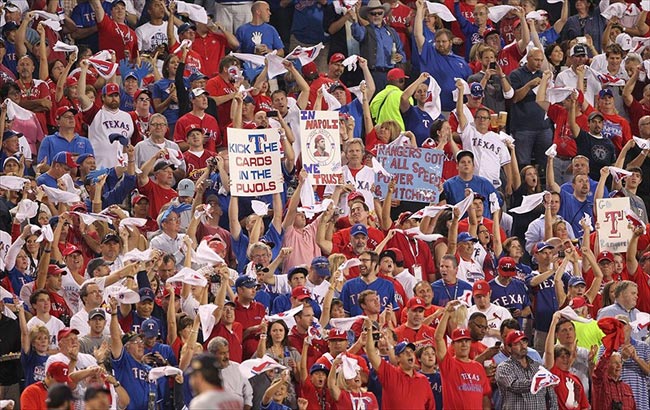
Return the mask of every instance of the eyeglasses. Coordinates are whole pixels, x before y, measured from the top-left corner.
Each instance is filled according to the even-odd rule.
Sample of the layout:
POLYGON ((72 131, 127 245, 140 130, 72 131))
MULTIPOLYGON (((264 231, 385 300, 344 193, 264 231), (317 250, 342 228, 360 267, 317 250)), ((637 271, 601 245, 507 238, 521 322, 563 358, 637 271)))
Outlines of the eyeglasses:
POLYGON ((382 11, 377 11, 375 12, 370 12, 369 14, 372 16, 381 16, 385 13, 382 11))
POLYGON ((490 117, 486 116, 477 116, 476 115, 475 120, 490 120, 490 117))
POLYGON ((165 123, 150 123, 149 125, 152 127, 165 127, 168 125, 165 123))
POLYGON ((165 219, 165 222, 178 222, 180 219, 181 218, 173 217, 169 217, 165 219))

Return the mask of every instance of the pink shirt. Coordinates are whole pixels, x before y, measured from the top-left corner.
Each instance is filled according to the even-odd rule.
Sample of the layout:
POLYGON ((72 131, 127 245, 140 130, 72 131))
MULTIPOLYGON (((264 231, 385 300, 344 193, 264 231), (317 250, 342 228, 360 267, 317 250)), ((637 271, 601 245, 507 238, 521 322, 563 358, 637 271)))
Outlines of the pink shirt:
POLYGON ((290 247, 293 249, 290 255, 284 261, 283 268, 283 272, 287 272, 291 268, 298 265, 305 264, 310 265, 313 258, 321 255, 321 251, 319 247, 316 243, 316 234, 318 225, 319 217, 300 230, 296 230, 293 226, 289 226, 285 232, 282 247, 290 247))

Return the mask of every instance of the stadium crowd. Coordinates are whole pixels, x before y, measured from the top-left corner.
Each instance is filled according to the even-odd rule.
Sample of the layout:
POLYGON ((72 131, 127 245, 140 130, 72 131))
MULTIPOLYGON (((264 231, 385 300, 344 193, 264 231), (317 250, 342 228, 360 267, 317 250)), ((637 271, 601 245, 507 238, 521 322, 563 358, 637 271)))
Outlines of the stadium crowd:
POLYGON ((650 18, 643 2, 608 0, 446 0, 442 2, 387 0, 195 0, 191 3, 160 0, 12 0, 0 3, 0 269, 0 410, 346 409, 650 409, 650 232, 648 221, 650 160, 650 18), (240 130, 250 130, 249 138, 279 134, 281 189, 244 195, 230 183, 240 130), (376 160, 389 148, 400 155, 436 149, 443 161, 430 163, 426 202, 409 201, 400 195, 413 179, 392 178, 385 187, 378 182, 389 165, 376 160), (316 136, 311 160, 341 157, 336 180, 316 185, 305 152, 304 111, 338 111, 335 142, 316 136))

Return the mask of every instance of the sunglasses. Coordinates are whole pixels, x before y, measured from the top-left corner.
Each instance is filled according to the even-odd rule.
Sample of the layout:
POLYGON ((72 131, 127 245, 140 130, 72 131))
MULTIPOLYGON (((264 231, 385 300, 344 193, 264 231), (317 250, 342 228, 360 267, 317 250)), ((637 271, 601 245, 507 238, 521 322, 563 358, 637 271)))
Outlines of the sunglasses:
POLYGON ((385 13, 382 11, 377 11, 375 12, 370 12, 369 14, 372 16, 381 16, 385 13))

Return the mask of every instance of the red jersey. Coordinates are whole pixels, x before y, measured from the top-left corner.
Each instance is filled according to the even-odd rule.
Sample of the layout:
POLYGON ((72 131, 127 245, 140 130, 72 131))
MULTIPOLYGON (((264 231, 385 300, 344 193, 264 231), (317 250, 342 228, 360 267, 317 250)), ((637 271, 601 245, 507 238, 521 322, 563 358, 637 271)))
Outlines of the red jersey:
POLYGON ((375 410, 379 410, 378 400, 372 392, 364 392, 356 393, 342 390, 338 400, 333 405, 333 410, 347 410, 354 409, 375 410))
POLYGON ((318 390, 313 384, 310 376, 308 376, 304 381, 300 383, 300 396, 308 400, 307 410, 321 410, 326 408, 330 408, 333 404, 332 398, 326 383, 324 387, 318 390))
MULTIPOLYGON (((213 97, 218 97, 236 93, 237 91, 232 83, 223 79, 221 75, 217 75, 206 82, 206 91, 213 97)), ((224 134, 226 124, 231 123, 231 110, 232 100, 230 100, 217 106, 217 122, 221 125, 220 132, 224 134)))
POLYGON ((60 319, 63 315, 72 316, 72 312, 64 298, 56 292, 48 291, 50 298, 51 304, 50 315, 51 315, 60 319))
POLYGON ((48 391, 42 381, 39 381, 27 386, 20 396, 20 402, 21 408, 28 409, 42 409, 46 408, 45 402, 48 395, 48 391))
POLYGON ((397 248, 402 251, 404 262, 404 268, 409 270, 413 273, 412 267, 415 265, 419 265, 422 270, 423 278, 425 278, 429 275, 435 275, 437 271, 435 265, 431 251, 427 243, 421 240, 410 238, 406 235, 402 233, 397 233, 385 244, 385 249, 390 248, 397 248))
POLYGON ((455 409, 483 409, 483 397, 491 395, 491 386, 482 364, 472 360, 465 362, 458 359, 448 351, 440 364, 440 371, 442 380, 443 400, 443 404, 444 408, 455 409))
POLYGON ((143 140, 148 137, 149 123, 152 115, 150 113, 143 117, 138 116, 138 115, 135 111, 131 111, 127 113, 131 116, 134 126, 134 131, 131 137, 131 145, 135 146, 139 142, 143 140))
POLYGON ((633 276, 631 275, 630 280, 637 284, 638 288, 638 299, 637 303, 636 308, 643 312, 650 313, 650 276, 643 271, 640 264, 639 264, 633 276))
MULTIPOLYGON (((577 148, 575 140, 572 135, 571 129, 568 125, 568 114, 565 108, 560 104, 550 104, 547 114, 555 125, 553 143, 557 145, 557 154, 559 157, 572 158, 577 155, 577 148)), ((582 129, 588 129, 588 123, 587 118, 583 112, 576 119, 578 126, 582 129)))
POLYGON ((99 38, 99 50, 106 50, 112 49, 115 51, 116 61, 120 61, 126 57, 126 51, 129 51, 129 59, 134 59, 138 51, 137 44, 137 36, 133 29, 126 25, 117 23, 107 15, 97 24, 99 38))
POLYGON ((193 44, 192 42, 192 50, 198 54, 201 58, 202 73, 210 77, 218 76, 219 70, 219 63, 226 53, 227 43, 226 37, 222 34, 216 34, 209 31, 205 36, 201 36, 197 31, 193 44))
MULTIPOLYGON (((254 326, 259 325, 266 314, 266 310, 265 306, 258 302, 252 301, 248 307, 243 306, 238 300, 238 297, 235 301, 235 320, 241 324, 243 329, 247 329, 254 326)), ((259 337, 259 332, 248 334, 248 336, 243 340, 243 357, 250 358, 257 348, 259 337)))
POLYGON ((204 150, 200 156, 198 156, 194 153, 189 151, 182 153, 186 163, 186 174, 188 178, 195 182, 198 180, 207 164, 207 160, 217 154, 211 151, 204 150))
POLYGON ((509 75, 513 71, 519 67, 519 61, 523 58, 524 54, 519 51, 517 42, 512 42, 505 47, 498 53, 497 62, 505 75, 509 75))
MULTIPOLYGON (((42 99, 46 99, 52 102, 53 100, 50 95, 50 90, 45 81, 34 79, 30 82, 26 84, 22 82, 19 78, 16 82, 21 91, 21 100, 32 101, 42 99)), ((47 135, 47 123, 48 113, 44 111, 39 112, 34 112, 34 113, 38 119, 44 134, 47 135)), ((34 152, 35 147, 32 141, 30 141, 30 146, 34 152)), ((28 141, 31 139, 26 135, 28 141)), ((53 110, 56 111, 56 109, 53 105, 53 110)))
POLYGON ((398 342, 405 341, 417 344, 430 344, 435 345, 434 340, 434 335, 435 329, 427 325, 422 325, 418 330, 408 327, 406 323, 404 323, 394 330, 397 335, 398 342))
POLYGON ((174 136, 174 141, 179 142, 186 142, 187 138, 186 137, 187 132, 193 125, 199 125, 203 130, 205 137, 204 148, 210 151, 216 151, 217 146, 218 147, 224 146, 217 121, 211 114, 204 113, 203 118, 199 118, 190 111, 179 118, 175 125, 174 136))
MULTIPOLYGON (((197 71, 202 72, 202 59, 200 55, 194 50, 190 49, 187 54, 185 62, 184 77, 189 77, 193 71, 197 71)), ((170 53, 176 54, 178 57, 182 56, 182 53, 180 49, 180 43, 176 42, 173 47, 170 48, 170 53)))
POLYGON ((627 112, 629 113, 631 130, 633 135, 639 135, 638 121, 642 117, 650 114, 650 107, 647 105, 643 105, 636 100, 633 99, 631 105, 626 107, 627 112))
POLYGON ((140 186, 139 189, 140 193, 146 196, 150 201, 150 214, 151 218, 156 219, 162 207, 168 203, 174 198, 178 197, 178 192, 171 188, 164 188, 150 179, 144 186, 140 186))
POLYGON ((515 41, 514 30, 514 22, 520 19, 515 15, 508 14, 500 20, 498 28, 501 36, 506 44, 510 44, 511 42, 515 41))
MULTIPOLYGON (((399 367, 392 365, 388 362, 381 360, 380 366, 377 370, 377 375, 383 389, 382 396, 382 410, 397 409, 404 409, 407 402, 409 408, 429 410, 435 410, 436 408, 434 396, 427 377, 417 371, 411 376, 406 373, 399 367)), ((445 408, 455 408, 445 406, 445 408)))
POLYGON ((579 378, 574 373, 563 371, 555 365, 549 371, 560 378, 560 383, 554 386, 557 397, 558 408, 561 410, 566 410, 578 408, 581 409, 588 409, 591 407, 585 393, 584 388, 579 378), (574 399, 572 403, 567 403, 570 394, 567 385, 573 385, 573 390, 572 395, 574 399))

